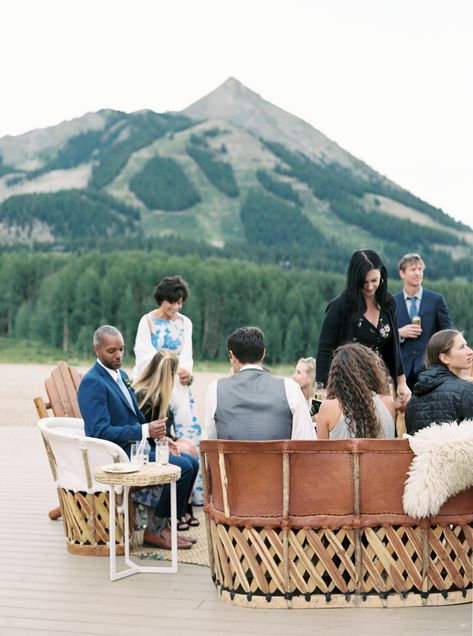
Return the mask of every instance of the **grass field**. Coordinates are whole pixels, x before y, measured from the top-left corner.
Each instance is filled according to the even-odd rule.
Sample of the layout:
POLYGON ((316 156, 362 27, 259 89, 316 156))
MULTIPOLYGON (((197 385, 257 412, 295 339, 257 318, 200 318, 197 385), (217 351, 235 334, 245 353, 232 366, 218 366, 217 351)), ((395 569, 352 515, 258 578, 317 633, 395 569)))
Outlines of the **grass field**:
MULTIPOLYGON (((0 363, 7 364, 56 364, 60 359, 73 366, 88 367, 94 363, 94 357, 91 351, 90 357, 82 358, 53 347, 39 341, 4 338, 0 339, 0 363)), ((227 373, 230 365, 225 361, 216 361, 194 360, 194 372, 204 372, 227 373)), ((293 365, 272 365, 269 370, 276 375, 289 376, 293 374, 293 365)), ((134 356, 125 356, 123 366, 128 369, 134 366, 134 356)))

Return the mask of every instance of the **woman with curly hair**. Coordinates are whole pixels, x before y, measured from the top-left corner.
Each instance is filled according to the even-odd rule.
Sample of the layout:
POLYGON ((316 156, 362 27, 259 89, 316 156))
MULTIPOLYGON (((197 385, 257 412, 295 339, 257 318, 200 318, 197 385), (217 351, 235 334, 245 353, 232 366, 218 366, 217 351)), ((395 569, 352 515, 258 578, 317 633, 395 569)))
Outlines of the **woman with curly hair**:
POLYGON ((393 438, 395 434, 395 403, 389 394, 389 379, 385 365, 379 356, 369 348, 356 343, 348 343, 335 350, 330 369, 327 390, 327 399, 321 405, 317 420, 317 439, 374 438, 393 438))

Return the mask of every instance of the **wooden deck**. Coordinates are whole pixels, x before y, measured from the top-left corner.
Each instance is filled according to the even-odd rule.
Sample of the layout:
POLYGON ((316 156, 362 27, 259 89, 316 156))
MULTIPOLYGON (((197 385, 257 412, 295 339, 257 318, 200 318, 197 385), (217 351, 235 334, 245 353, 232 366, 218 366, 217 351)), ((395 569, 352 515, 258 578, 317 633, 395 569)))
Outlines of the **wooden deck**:
POLYGON ((177 575, 140 574, 114 583, 109 581, 108 558, 75 556, 66 552, 61 521, 53 522, 48 519, 47 512, 56 503, 56 495, 39 432, 34 426, 17 427, 0 425, 0 447, 3 453, 0 468, 0 497, 2 513, 0 520, 0 635, 31 634, 35 636, 55 634, 101 634, 117 636, 143 635, 218 634, 241 635, 245 634, 298 635, 325 633, 332 635, 421 635, 472 635, 472 608, 469 604, 436 608, 309 610, 260 610, 236 608, 224 604, 218 598, 207 568, 182 564, 177 575))

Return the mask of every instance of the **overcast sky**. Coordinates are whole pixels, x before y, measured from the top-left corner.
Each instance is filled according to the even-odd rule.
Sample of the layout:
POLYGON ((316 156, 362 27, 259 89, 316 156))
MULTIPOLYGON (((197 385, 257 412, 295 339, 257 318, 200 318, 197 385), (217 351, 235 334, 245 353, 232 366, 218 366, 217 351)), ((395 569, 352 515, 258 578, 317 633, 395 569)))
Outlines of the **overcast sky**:
POLYGON ((380 172, 457 219, 473 224, 472 174, 473 126, 473 0, 238 0, 9 0, 0 3, 0 136, 20 134, 32 129, 46 127, 105 107, 129 112, 147 108, 157 111, 180 110, 211 91, 231 75, 264 98, 303 119, 380 172))

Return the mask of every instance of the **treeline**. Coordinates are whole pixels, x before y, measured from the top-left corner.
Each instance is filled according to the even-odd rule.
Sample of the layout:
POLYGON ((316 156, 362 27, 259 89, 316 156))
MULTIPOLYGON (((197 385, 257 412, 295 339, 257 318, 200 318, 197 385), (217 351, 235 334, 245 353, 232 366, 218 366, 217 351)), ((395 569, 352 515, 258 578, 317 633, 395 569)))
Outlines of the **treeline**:
POLYGON ((169 113, 157 114, 151 111, 127 114, 123 113, 120 121, 106 130, 102 136, 102 142, 98 149, 97 159, 93 169, 91 183, 92 187, 99 189, 111 182, 121 171, 125 166, 132 153, 145 147, 166 134, 172 134, 177 131, 185 129, 194 124, 190 119, 182 115, 169 113))
POLYGON ((263 193, 257 190, 251 190, 241 206, 240 216, 244 227, 245 235, 249 244, 261 244, 269 247, 280 246, 285 250, 286 257, 291 258, 292 253, 305 249, 313 249, 323 242, 322 237, 297 205, 292 205, 275 197, 263 193))
POLYGON ((90 160, 94 152, 99 146, 103 131, 99 130, 91 130, 79 134, 69 139, 59 151, 56 157, 53 158, 41 168, 28 172, 24 176, 25 179, 31 180, 52 170, 65 169, 70 169, 90 160))
POLYGON ((422 225, 422 232, 418 231, 419 226, 407 220, 397 219, 390 215, 373 212, 367 213, 357 201, 366 194, 371 193, 385 196, 403 204, 419 210, 447 226, 457 229, 468 229, 466 225, 456 221, 438 209, 433 207, 406 191, 386 185, 381 179, 366 181, 356 177, 350 171, 335 163, 324 165, 313 162, 303 154, 292 152, 282 145, 274 142, 264 142, 270 151, 285 163, 288 167, 279 166, 278 171, 306 183, 318 198, 328 201, 333 211, 344 220, 361 227, 389 241, 394 233, 397 237, 398 231, 402 233, 402 240, 414 232, 418 239, 422 233, 425 237, 424 243, 434 242, 439 244, 454 245, 462 243, 455 235, 422 225), (354 205, 359 209, 352 212, 354 205), (395 224, 394 229, 390 229, 395 224))
POLYGON ((293 190, 290 184, 282 181, 276 178, 269 172, 265 170, 257 170, 256 175, 258 180, 265 189, 272 194, 295 204, 301 206, 302 202, 297 192, 293 190))
MULTIPOLYGON (((90 352, 92 333, 98 325, 105 323, 117 325, 125 335, 127 347, 131 351, 139 318, 145 312, 154 308, 153 287, 163 276, 178 273, 188 280, 192 290, 183 310, 192 319, 195 358, 209 360, 226 358, 225 342, 227 335, 241 325, 254 324, 263 327, 266 337, 269 363, 294 362, 299 356, 314 355, 321 324, 327 302, 343 288, 345 276, 314 271, 293 269, 288 270, 272 265, 261 265, 213 258, 206 260, 189 256, 178 257, 159 252, 114 252, 106 254, 92 252, 81 256, 50 254, 1 254, 0 259, 0 336, 37 339, 68 352, 82 354, 90 352)), ((473 290, 469 284, 444 282, 429 286, 445 294, 457 328, 464 330, 467 338, 473 333, 473 315, 465 309, 473 304, 473 290)), ((400 288, 400 281, 389 286, 393 292, 400 288)))
POLYGON ((105 236, 128 233, 135 230, 140 217, 139 212, 135 209, 104 193, 88 189, 81 190, 66 190, 56 193, 42 193, 12 196, 0 205, 0 221, 9 226, 13 225, 32 229, 35 222, 40 222, 46 224, 55 238, 68 238, 81 239, 88 236, 105 236))
MULTIPOLYGON (((211 183, 222 192, 230 197, 237 197, 240 192, 235 177, 232 165, 219 159, 218 152, 212 149, 208 144, 205 138, 195 135, 191 135, 189 144, 186 149, 190 157, 195 161, 211 183)), ((220 153, 225 154, 223 147, 220 153)))
POLYGON ((200 202, 201 197, 177 162, 170 158, 155 156, 144 167, 141 171, 134 175, 130 182, 130 188, 149 209, 160 209, 168 211, 178 211, 186 209, 200 202))

